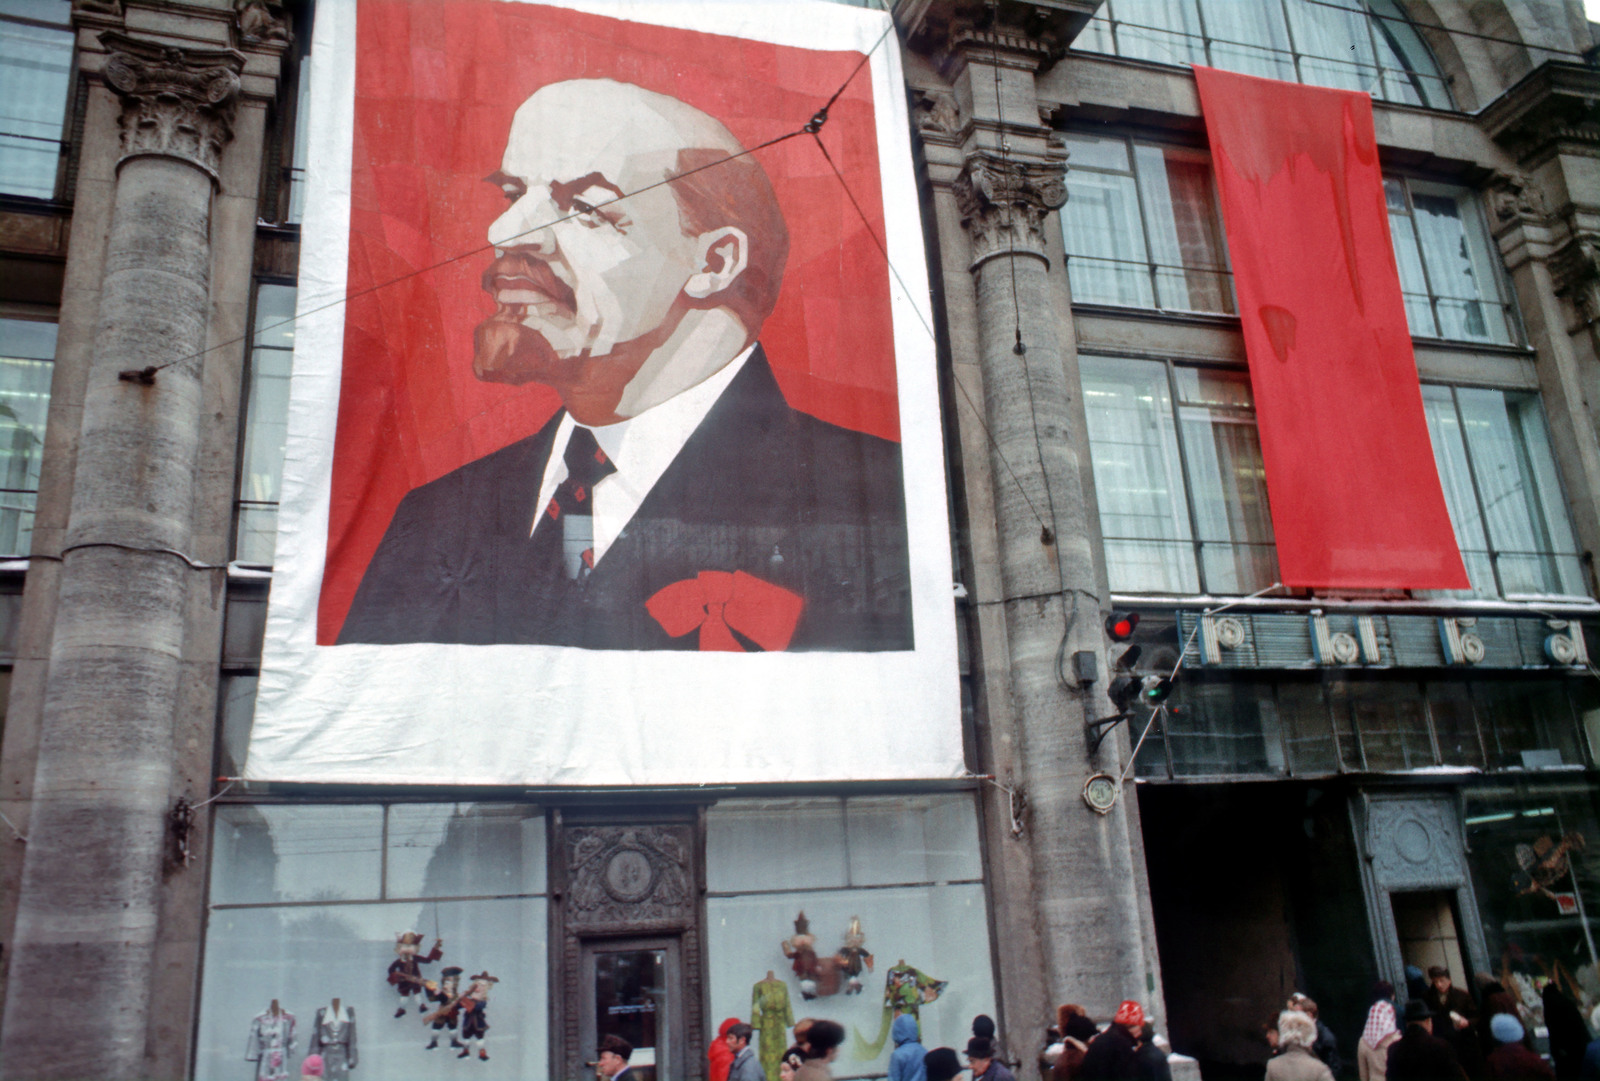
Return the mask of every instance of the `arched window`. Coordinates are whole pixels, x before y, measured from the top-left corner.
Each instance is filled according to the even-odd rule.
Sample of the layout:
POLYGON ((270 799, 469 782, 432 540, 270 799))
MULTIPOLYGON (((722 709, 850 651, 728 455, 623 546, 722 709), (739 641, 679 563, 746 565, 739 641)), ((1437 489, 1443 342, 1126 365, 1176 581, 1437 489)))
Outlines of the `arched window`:
POLYGON ((1446 109, 1453 108, 1446 85, 1425 43, 1394 0, 1107 0, 1074 44, 1076 49, 1181 65, 1196 63, 1259 76, 1366 92, 1379 99, 1446 109))

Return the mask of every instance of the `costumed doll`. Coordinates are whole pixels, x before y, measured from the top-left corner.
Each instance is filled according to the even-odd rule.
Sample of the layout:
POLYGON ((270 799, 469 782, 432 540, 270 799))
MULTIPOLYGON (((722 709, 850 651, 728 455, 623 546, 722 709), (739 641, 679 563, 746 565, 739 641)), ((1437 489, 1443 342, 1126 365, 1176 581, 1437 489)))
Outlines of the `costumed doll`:
POLYGON ((441 979, 436 983, 425 981, 425 991, 428 999, 441 1005, 423 1020, 430 1024, 433 1030, 433 1037, 424 1049, 436 1049, 439 1033, 447 1027, 450 1031, 450 1048, 463 1048, 463 1044, 456 1038, 460 1008, 459 981, 463 968, 451 966, 441 969, 441 979))
POLYGON ((873 970, 874 956, 864 948, 864 936, 859 918, 852 915, 845 938, 845 945, 835 956, 840 968, 847 977, 846 994, 860 994, 864 988, 861 978, 863 970, 869 972, 873 970))
POLYGON ((321 1058, 325 1078, 329 1081, 348 1081, 349 1071, 358 1065, 357 1032, 353 1009, 343 1005, 340 999, 334 998, 329 1005, 317 1009, 308 1049, 321 1058))
POLYGON ((418 1012, 426 1012, 427 1004, 423 997, 426 987, 419 968, 420 964, 437 962, 442 956, 442 939, 437 939, 429 955, 419 957, 418 952, 422 936, 415 932, 408 931, 397 935, 395 951, 397 958, 388 968, 387 980, 396 990, 402 1001, 394 1016, 398 1018, 405 1016, 406 1008, 414 1001, 418 1001, 418 1012))
POLYGON ((795 934, 779 944, 785 957, 793 962, 791 966, 798 980, 803 999, 812 1000, 818 996, 817 978, 819 971, 818 959, 815 950, 815 937, 809 932, 809 922, 802 909, 794 922, 795 934))
POLYGON ((486 1016, 486 1011, 491 985, 500 981, 485 971, 472 977, 468 991, 459 998, 461 1021, 461 1037, 466 1043, 456 1057, 465 1059, 470 1053, 470 1045, 476 1042, 479 1060, 488 1061, 489 1057, 484 1047, 484 1038, 489 1028, 486 1016))
POLYGON ((749 1024, 759 1032, 758 1058, 768 1081, 779 1081, 780 1063, 787 1045, 786 1032, 794 1023, 788 989, 784 982, 776 978, 775 973, 769 969, 765 978, 753 985, 750 1019, 749 1024))
POLYGON ((290 1081, 289 1061, 295 1042, 295 1015, 281 1009, 278 1000, 273 999, 266 1011, 252 1019, 244 1059, 256 1063, 255 1081, 290 1081))
POLYGON ((949 982, 935 979, 910 966, 902 958, 887 972, 880 1029, 876 1039, 869 1043, 856 1033, 854 1051, 856 1058, 866 1060, 875 1059, 881 1051, 889 1036, 893 1019, 903 1014, 911 1016, 918 1023, 917 1034, 920 1041, 920 1007, 936 1000, 949 982))

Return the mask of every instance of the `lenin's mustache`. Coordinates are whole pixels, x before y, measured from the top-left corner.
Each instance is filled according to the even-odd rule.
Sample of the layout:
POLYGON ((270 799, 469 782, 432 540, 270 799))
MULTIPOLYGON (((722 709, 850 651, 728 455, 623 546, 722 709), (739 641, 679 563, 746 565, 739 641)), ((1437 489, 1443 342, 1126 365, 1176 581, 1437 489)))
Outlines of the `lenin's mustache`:
MULTIPOLYGON (((497 302, 496 312, 475 328, 474 374, 481 380, 517 385, 549 379, 558 360, 552 347, 544 337, 521 323, 531 305, 497 302)), ((503 289, 531 290, 543 294, 571 313, 576 305, 574 291, 558 278, 544 261, 515 253, 508 253, 495 259, 482 275, 482 286, 493 296, 503 289)))

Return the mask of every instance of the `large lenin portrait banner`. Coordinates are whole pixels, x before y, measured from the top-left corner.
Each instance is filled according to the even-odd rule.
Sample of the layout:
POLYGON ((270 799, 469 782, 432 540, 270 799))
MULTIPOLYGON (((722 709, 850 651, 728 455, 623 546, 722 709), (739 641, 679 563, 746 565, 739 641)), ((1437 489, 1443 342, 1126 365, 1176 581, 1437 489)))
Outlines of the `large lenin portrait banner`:
POLYGON ((526 3, 515 0, 359 0, 319 10, 313 47, 306 207, 278 549, 246 776, 254 779, 344 783, 643 784, 954 776, 962 770, 942 449, 923 256, 897 47, 885 14, 832 3, 526 3), (801 130, 832 99, 817 137, 801 130))

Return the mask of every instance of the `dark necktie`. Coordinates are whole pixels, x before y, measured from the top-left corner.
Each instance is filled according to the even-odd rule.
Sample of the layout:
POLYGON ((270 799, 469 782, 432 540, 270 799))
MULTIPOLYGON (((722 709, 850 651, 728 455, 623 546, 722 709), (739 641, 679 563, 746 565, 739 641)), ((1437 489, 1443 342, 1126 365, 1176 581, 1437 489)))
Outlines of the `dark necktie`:
POLYGON ((591 429, 575 425, 564 454, 567 476, 557 487, 545 510, 548 520, 540 528, 556 533, 552 526, 559 526, 562 571, 568 579, 580 579, 587 576, 594 566, 593 491, 596 484, 616 472, 616 468, 598 444, 591 429))

